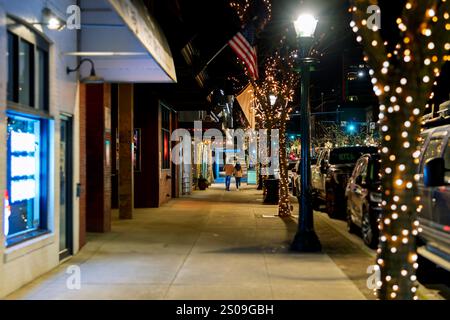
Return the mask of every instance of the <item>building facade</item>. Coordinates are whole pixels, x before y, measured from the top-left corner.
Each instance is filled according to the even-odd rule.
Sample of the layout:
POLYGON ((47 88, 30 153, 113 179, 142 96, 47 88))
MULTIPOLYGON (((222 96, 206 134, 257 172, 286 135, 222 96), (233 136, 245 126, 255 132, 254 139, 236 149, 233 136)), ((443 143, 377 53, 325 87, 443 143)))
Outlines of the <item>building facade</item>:
POLYGON ((77 153, 78 128, 79 110, 78 97, 79 85, 76 74, 66 75, 66 66, 76 64, 76 57, 63 56, 64 52, 77 50, 77 31, 58 32, 43 25, 43 13, 45 8, 58 12, 64 12, 73 1, 15 1, 1 0, 0 5, 0 112, 0 182, 2 210, 0 217, 2 228, 0 235, 0 296, 4 296, 58 265, 65 252, 76 253, 79 249, 79 224, 77 212, 79 203, 76 193, 79 159, 72 155, 77 153), (64 228, 69 225, 73 228, 70 232, 64 228))

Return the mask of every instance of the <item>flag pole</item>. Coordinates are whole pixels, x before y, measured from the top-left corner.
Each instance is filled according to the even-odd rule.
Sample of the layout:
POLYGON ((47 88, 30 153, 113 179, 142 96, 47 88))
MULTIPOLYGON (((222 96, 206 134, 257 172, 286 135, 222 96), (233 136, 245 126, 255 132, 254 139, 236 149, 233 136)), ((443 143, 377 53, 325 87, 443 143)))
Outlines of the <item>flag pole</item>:
POLYGON ((198 75, 204 72, 204 71, 213 60, 230 44, 227 42, 212 58, 208 61, 202 69, 197 75, 198 75))
POLYGON ((208 61, 202 71, 218 56, 229 44, 228 41, 212 58, 208 61))

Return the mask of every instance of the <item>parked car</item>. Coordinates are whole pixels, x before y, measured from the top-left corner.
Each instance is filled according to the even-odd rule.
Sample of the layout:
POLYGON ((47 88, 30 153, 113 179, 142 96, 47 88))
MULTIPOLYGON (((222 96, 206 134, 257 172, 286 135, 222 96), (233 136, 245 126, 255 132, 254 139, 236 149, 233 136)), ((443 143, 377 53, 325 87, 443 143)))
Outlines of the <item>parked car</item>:
MULTIPOLYGON (((445 269, 450 271, 450 123, 450 115, 447 118, 447 124, 431 128, 425 130, 422 135, 424 143, 423 143, 419 167, 419 172, 420 179, 418 183, 418 188, 423 207, 419 215, 419 220, 422 231, 419 235, 418 240, 418 246, 417 250, 420 256, 445 269)), ((422 268, 427 264, 419 263, 419 268, 422 268)))
MULTIPOLYGON (((295 162, 294 166, 291 170, 292 174, 291 183, 292 181, 292 195, 297 196, 295 197, 300 197, 300 185, 301 181, 300 172, 300 160, 299 160, 295 162)), ((311 166, 315 165, 317 162, 317 158, 314 157, 310 159, 311 166)))
POLYGON ((294 183, 296 175, 296 162, 298 161, 289 161, 288 166, 288 171, 289 187, 289 191, 293 194, 295 195, 295 191, 296 192, 294 183))
POLYGON ((377 152, 376 154, 366 154, 360 157, 356 163, 354 170, 348 181, 345 193, 345 197, 347 202, 347 226, 350 233, 360 233, 365 244, 371 248, 376 248, 378 245, 379 232, 378 225, 382 210, 381 206, 382 196, 381 191, 380 158, 377 152))
POLYGON ((317 158, 317 163, 311 167, 312 174, 311 178, 312 182, 314 208, 321 210, 320 204, 325 203, 325 212, 332 218, 345 218, 346 214, 346 210, 345 191, 348 179, 352 173, 357 160, 364 154, 372 154, 378 151, 377 147, 363 146, 351 146, 349 147, 325 148, 324 147, 317 158))

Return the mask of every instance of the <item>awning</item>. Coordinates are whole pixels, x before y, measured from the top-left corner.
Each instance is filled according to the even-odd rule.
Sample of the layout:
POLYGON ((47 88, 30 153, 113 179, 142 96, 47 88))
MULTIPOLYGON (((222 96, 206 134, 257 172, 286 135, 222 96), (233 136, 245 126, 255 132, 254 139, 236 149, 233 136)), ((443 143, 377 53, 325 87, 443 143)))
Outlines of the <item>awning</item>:
MULTIPOLYGON (((157 23, 140 0, 81 0, 81 22, 80 51, 65 54, 87 57, 93 60, 97 74, 108 82, 132 82, 136 83, 143 82, 164 83, 177 81, 173 59, 168 43, 162 31, 157 23)), ((88 75, 91 67, 87 64, 81 68, 82 75, 88 75)))

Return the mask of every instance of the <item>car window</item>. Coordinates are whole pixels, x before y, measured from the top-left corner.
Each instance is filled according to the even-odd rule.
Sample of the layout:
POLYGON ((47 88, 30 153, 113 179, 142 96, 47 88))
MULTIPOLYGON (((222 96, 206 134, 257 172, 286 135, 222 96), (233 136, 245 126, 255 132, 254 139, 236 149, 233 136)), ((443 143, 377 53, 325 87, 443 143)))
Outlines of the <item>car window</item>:
POLYGON ((324 158, 326 151, 325 149, 323 150, 319 153, 317 164, 318 165, 320 166, 321 163, 324 158))
POLYGON ((368 165, 368 179, 372 182, 376 182, 380 181, 380 160, 376 158, 370 161, 368 165))
POLYGON ((362 160, 364 159, 359 159, 356 164, 352 175, 354 179, 360 175, 361 169, 364 161, 362 160))
POLYGON ((326 160, 330 159, 329 158, 329 155, 330 151, 328 150, 327 149, 324 153, 323 159, 326 160))
POLYGON ((446 170, 445 176, 445 180, 447 184, 450 184, 450 146, 450 139, 449 137, 444 153, 445 166, 446 170))
POLYGON ((421 167, 421 172, 423 172, 423 167, 427 160, 432 159, 430 158, 440 157, 443 147, 443 141, 445 137, 446 136, 441 134, 443 133, 447 134, 444 130, 439 132, 433 133, 429 142, 427 146, 426 147, 422 160, 421 167))
POLYGON ((361 164, 360 174, 362 178, 361 177, 362 184, 367 183, 367 159, 365 158, 363 158, 362 165, 361 164))
POLYGON ((331 150, 330 159, 330 164, 354 164, 363 154, 368 153, 374 153, 378 151, 376 147, 342 147, 344 148, 339 148, 331 150))

